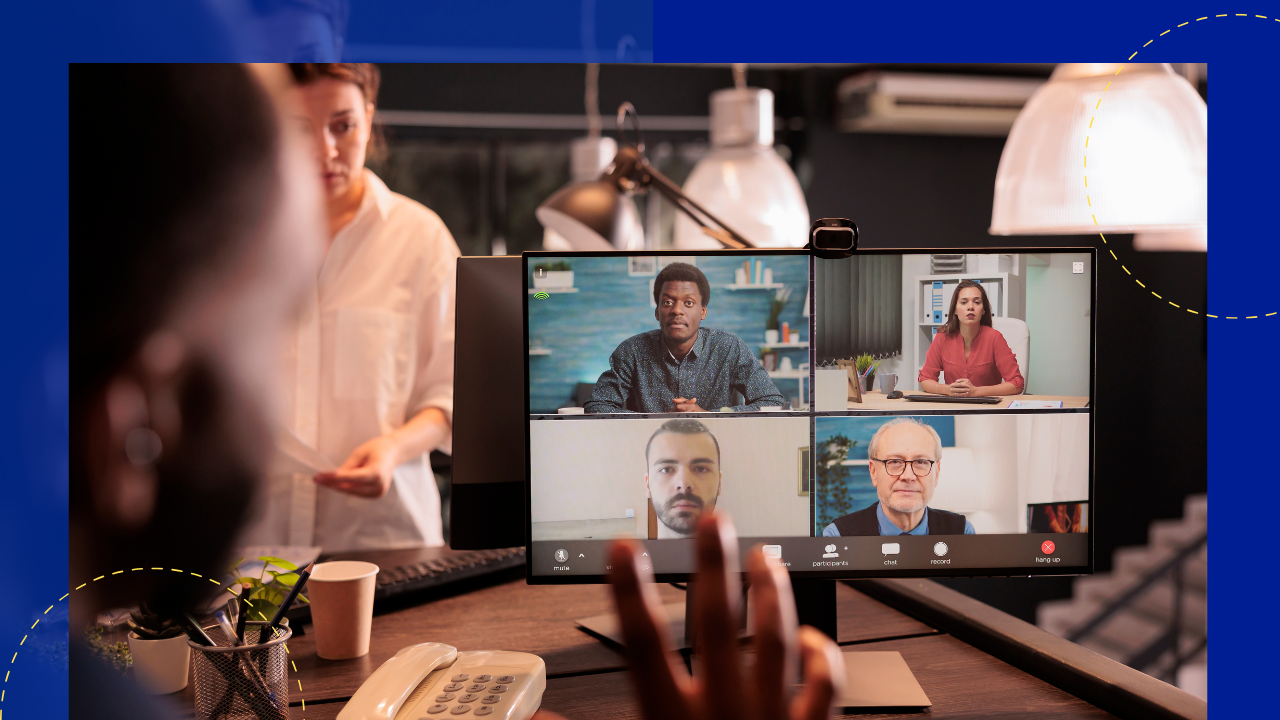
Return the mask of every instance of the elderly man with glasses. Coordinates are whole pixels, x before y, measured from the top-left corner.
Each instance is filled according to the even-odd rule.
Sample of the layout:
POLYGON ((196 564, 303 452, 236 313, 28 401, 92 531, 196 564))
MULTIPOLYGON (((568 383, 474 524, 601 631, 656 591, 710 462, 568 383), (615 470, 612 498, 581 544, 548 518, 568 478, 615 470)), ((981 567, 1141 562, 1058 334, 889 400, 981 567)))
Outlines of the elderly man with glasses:
POLYGON ((962 515, 928 507, 941 473, 941 439, 932 427, 913 418, 901 417, 885 423, 874 434, 868 447, 870 476, 878 496, 878 502, 864 509, 838 518, 823 530, 824 537, 883 535, 941 535, 974 534, 974 526, 962 515))

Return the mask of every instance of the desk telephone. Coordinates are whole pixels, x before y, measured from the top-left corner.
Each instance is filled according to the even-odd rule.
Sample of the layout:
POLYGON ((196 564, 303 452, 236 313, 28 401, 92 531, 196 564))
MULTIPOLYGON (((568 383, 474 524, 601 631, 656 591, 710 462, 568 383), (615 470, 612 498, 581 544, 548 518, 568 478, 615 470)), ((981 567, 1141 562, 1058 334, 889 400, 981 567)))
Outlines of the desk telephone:
POLYGON ((501 651, 476 651, 458 652, 454 647, 438 643, 424 643, 403 648, 379 667, 359 689, 337 716, 337 720, 422 720, 460 716, 476 716, 493 720, 528 720, 539 707, 546 685, 545 663, 538 656, 525 653, 501 651))

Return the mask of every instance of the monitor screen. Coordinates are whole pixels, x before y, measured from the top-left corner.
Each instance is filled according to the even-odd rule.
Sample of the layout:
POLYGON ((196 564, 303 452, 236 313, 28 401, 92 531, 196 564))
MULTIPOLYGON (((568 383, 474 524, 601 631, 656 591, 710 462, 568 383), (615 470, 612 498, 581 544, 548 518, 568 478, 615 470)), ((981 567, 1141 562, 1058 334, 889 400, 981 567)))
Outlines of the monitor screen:
POLYGON ((527 576, 534 583, 601 582, 611 539, 637 538, 660 580, 684 580, 694 571, 693 533, 701 516, 717 510, 731 515, 744 549, 759 544, 801 578, 1071 574, 1092 572, 1094 249, 1001 249, 949 251, 864 250, 840 260, 813 258, 804 250, 524 254, 528 504, 527 576))

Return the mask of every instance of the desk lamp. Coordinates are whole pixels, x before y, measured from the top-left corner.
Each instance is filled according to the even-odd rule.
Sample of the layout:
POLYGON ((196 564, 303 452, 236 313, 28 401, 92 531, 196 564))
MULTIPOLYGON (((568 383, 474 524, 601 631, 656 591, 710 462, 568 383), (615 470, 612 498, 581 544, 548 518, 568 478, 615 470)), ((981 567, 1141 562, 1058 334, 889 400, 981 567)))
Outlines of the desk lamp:
POLYGON ((637 113, 631 103, 625 101, 619 108, 617 116, 618 129, 624 145, 598 179, 584 182, 572 182, 551 196, 536 209, 535 214, 544 227, 551 229, 566 239, 577 250, 614 250, 617 236, 625 227, 627 195, 642 194, 652 187, 694 221, 704 233, 718 241, 723 247, 738 249, 757 247, 683 193, 675 183, 655 169, 644 154, 645 147, 637 113), (625 128, 625 120, 629 114, 632 118, 636 141, 629 142, 625 128))

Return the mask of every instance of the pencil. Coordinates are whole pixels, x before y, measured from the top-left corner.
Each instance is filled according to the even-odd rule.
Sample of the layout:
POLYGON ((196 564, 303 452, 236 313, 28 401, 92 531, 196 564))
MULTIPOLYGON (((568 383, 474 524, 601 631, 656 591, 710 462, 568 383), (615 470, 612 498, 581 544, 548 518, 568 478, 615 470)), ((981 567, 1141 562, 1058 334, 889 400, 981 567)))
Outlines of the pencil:
POLYGON ((243 645, 245 641, 244 635, 247 617, 249 610, 249 605, 248 601, 252 586, 250 582, 244 582, 238 600, 238 606, 236 632, 236 645, 243 645))
POLYGON ((274 616, 263 632, 264 636, 270 637, 274 632, 274 629, 278 627, 309 577, 315 564, 314 561, 299 573, 299 577, 282 603, 274 616))

